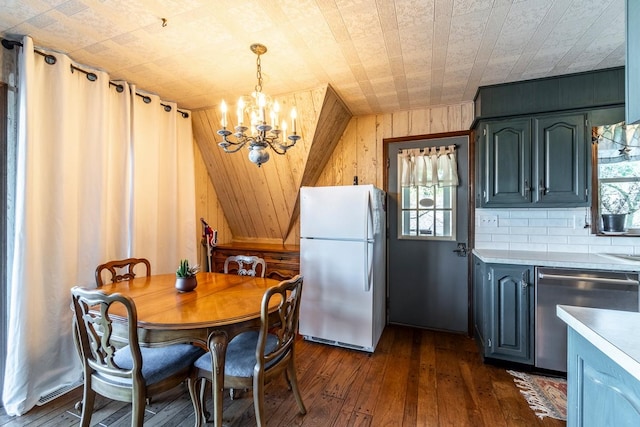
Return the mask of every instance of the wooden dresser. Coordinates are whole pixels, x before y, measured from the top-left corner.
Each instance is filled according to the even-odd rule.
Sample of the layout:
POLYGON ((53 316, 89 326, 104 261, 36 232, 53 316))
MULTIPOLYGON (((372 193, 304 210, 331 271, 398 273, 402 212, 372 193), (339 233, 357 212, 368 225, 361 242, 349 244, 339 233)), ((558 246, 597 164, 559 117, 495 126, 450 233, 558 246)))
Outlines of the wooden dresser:
POLYGON ((219 245, 213 248, 212 257, 213 271, 218 272, 223 272, 225 259, 229 256, 236 255, 242 255, 257 256, 263 258, 266 264, 266 272, 265 277, 280 280, 292 278, 299 273, 299 246, 295 245, 291 245, 240 243, 233 243, 219 245))

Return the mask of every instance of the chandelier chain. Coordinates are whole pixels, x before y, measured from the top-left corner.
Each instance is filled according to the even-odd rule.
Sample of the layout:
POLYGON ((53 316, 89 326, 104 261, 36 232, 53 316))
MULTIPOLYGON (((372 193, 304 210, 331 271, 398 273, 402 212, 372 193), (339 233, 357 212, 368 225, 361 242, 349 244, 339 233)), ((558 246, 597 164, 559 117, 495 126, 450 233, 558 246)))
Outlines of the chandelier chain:
POLYGON ((261 61, 260 56, 258 53, 256 62, 257 64, 257 78, 258 82, 256 86, 255 85, 255 90, 258 94, 262 92, 262 84, 261 65, 261 61))

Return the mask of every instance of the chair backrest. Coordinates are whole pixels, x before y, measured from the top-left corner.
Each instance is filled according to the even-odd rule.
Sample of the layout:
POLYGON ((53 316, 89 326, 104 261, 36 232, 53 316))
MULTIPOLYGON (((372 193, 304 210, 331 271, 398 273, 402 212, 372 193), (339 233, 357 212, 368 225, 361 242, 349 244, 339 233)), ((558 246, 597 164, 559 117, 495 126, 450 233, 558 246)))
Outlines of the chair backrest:
POLYGON ((237 255, 227 257, 224 264, 224 273, 229 274, 229 267, 230 263, 234 262, 238 264, 237 275, 258 276, 258 265, 261 265, 260 277, 265 277, 266 264, 264 259, 256 256, 237 255))
POLYGON ((139 264, 143 264, 146 268, 146 276, 151 276, 151 271, 150 262, 144 258, 129 258, 127 259, 110 261, 100 265, 96 268, 95 277, 97 287, 100 287, 104 285, 102 274, 106 269, 111 275, 111 283, 116 283, 120 281, 133 279, 137 276, 134 271, 134 267, 139 264))
POLYGON ((263 296, 261 307, 261 326, 256 351, 257 366, 261 371, 267 366, 271 367, 274 363, 278 364, 287 360, 291 356, 298 330, 299 314, 303 281, 303 276, 298 275, 291 279, 282 281, 279 285, 269 288, 263 296), (269 333, 278 337, 277 345, 271 352, 264 354, 269 333), (278 300, 277 310, 269 309, 274 299, 278 300))
POLYGON ((100 290, 82 288, 75 286, 71 291, 74 316, 74 324, 79 342, 79 350, 83 365, 84 377, 88 378, 93 375, 102 376, 106 379, 120 378, 123 386, 127 384, 134 389, 146 386, 142 374, 142 357, 138 342, 137 323, 137 312, 134 302, 127 296, 116 293, 109 295, 100 290), (127 317, 128 342, 131 355, 133 368, 129 370, 118 367, 114 360, 115 351, 125 344, 113 335, 113 321, 109 310, 116 305, 122 305, 125 309, 127 317))

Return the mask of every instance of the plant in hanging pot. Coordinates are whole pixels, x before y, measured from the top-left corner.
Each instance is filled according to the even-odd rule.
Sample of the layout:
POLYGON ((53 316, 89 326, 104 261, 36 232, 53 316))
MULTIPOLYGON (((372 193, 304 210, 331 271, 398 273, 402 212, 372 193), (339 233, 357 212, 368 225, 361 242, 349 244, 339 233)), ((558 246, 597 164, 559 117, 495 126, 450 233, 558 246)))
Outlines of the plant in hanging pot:
POLYGON ((188 292, 194 290, 197 286, 197 280, 196 275, 200 269, 199 265, 189 266, 189 263, 187 259, 180 260, 180 264, 176 272, 176 281, 175 286, 178 291, 183 292, 188 292))

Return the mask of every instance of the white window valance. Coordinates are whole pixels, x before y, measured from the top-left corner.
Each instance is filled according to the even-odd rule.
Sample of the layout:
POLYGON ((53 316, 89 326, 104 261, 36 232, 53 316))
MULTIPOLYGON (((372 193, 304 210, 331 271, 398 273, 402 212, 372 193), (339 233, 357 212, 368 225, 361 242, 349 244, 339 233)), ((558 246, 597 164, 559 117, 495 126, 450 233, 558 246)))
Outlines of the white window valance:
POLYGON ((455 151, 456 145, 448 145, 450 146, 431 147, 420 149, 407 149, 399 151, 400 182, 402 187, 417 186, 417 185, 428 186, 449 187, 458 185, 457 163, 455 151))

